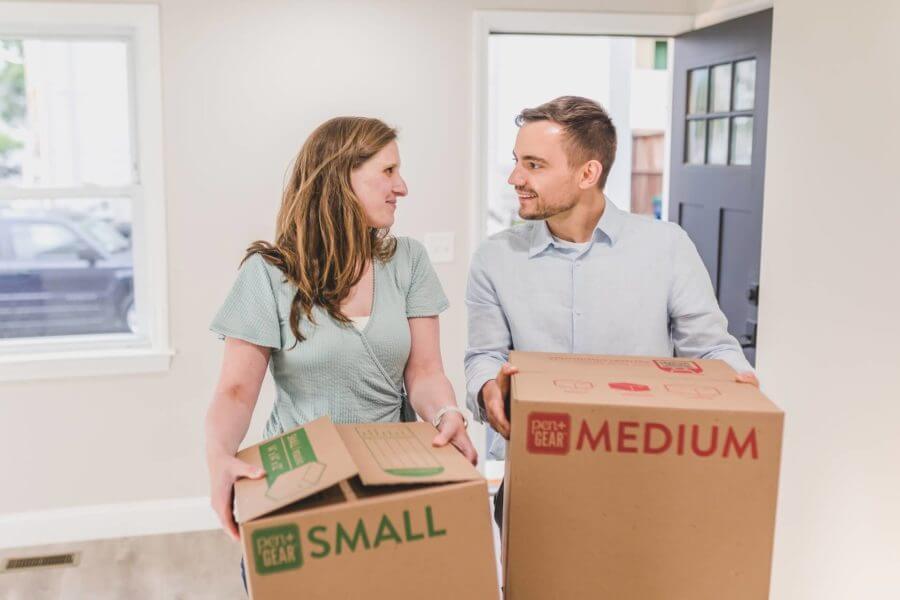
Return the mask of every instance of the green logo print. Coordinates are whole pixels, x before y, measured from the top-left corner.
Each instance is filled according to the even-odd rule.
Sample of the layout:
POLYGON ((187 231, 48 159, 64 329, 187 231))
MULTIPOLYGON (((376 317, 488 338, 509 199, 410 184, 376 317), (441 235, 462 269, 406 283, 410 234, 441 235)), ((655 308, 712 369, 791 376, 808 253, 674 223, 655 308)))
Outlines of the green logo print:
POLYGON ((266 496, 274 500, 279 500, 318 483, 326 467, 318 461, 305 430, 300 429, 260 445, 259 450, 268 485, 266 496), (292 473, 292 477, 282 477, 288 473, 292 473))
POLYGON ((257 574, 264 575, 292 569, 300 568, 303 563, 301 548, 300 534, 297 525, 289 524, 281 526, 257 530, 252 535, 253 552, 256 570, 257 574))

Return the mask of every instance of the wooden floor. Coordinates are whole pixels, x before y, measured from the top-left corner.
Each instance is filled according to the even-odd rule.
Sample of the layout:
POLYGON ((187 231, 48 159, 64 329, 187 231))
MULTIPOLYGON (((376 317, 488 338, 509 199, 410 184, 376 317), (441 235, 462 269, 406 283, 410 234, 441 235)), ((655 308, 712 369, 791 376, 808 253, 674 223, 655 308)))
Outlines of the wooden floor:
POLYGON ((219 530, 104 540, 0 551, 0 566, 6 565, 6 558, 81 552, 79 565, 72 567, 48 567, 15 572, 0 572, 0 600, 200 600, 247 600, 240 578, 240 547, 219 530))

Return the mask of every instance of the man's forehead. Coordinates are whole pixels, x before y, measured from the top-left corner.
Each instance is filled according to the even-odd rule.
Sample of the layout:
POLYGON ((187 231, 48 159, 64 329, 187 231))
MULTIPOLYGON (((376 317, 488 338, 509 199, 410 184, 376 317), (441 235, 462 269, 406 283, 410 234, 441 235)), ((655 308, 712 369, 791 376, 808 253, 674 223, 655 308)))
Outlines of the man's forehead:
POLYGON ((563 153, 563 144, 565 132, 563 126, 553 121, 545 120, 523 124, 517 135, 514 152, 521 157, 527 155, 543 156, 550 158, 563 153))

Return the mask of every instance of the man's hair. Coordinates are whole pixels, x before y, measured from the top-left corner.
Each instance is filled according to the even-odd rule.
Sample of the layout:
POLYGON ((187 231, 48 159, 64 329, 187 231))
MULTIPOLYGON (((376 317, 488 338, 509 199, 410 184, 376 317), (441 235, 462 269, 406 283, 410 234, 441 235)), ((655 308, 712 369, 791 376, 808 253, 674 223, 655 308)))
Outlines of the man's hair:
POLYGON ((520 127, 528 123, 547 120, 556 122, 563 126, 567 158, 574 167, 593 159, 598 160, 604 168, 598 182, 598 188, 603 189, 615 159, 617 140, 615 127, 606 110, 599 104, 591 99, 575 96, 562 96, 533 108, 524 109, 515 119, 516 125, 520 127))

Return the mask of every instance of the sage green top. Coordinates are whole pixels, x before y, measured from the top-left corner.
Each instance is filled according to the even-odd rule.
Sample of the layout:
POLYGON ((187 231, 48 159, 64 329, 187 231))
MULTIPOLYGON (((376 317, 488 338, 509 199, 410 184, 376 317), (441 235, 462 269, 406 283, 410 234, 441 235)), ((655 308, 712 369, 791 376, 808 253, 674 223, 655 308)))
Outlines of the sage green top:
POLYGON ((407 318, 438 315, 448 307, 448 302, 423 246, 411 238, 399 237, 395 254, 388 262, 375 261, 373 303, 369 322, 362 328, 340 324, 319 306, 313 308, 314 323, 302 317, 298 328, 306 340, 297 344, 289 324, 290 308, 297 287, 287 281, 281 271, 257 254, 250 256, 241 267, 236 281, 209 328, 221 337, 237 338, 272 349, 269 367, 276 386, 275 404, 264 431, 267 438, 325 415, 337 423, 401 421, 410 414, 403 388, 403 375, 410 351, 410 330, 407 318))

